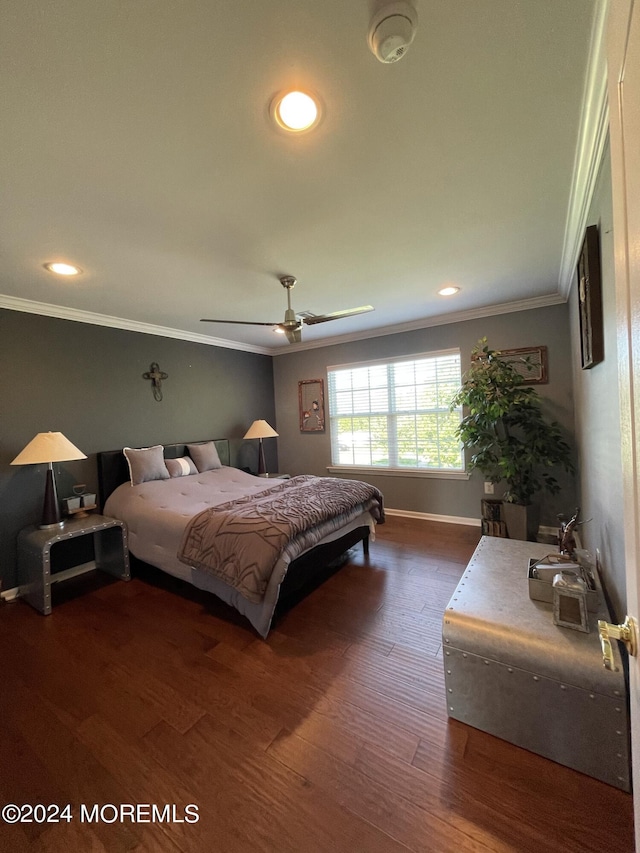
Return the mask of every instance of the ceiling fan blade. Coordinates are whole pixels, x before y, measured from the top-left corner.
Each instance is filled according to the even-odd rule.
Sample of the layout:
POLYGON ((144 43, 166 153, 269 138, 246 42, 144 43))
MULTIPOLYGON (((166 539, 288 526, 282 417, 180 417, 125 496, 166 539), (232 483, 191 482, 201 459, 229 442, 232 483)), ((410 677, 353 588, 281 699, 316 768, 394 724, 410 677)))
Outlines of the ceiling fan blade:
POLYGON ((373 306, 367 305, 352 309, 348 309, 327 314, 307 317, 302 317, 302 322, 306 325, 313 325, 333 320, 341 319, 347 317, 369 312, 374 310, 373 306))
POLYGON ((281 324, 277 322, 271 323, 248 321, 241 321, 227 320, 217 319, 201 318, 200 322, 222 323, 231 324, 251 325, 264 326, 280 326, 281 324))
POLYGON ((206 318, 201 318, 200 322, 258 326, 267 327, 283 332, 290 344, 300 343, 302 339, 302 332, 303 324, 313 325, 369 312, 374 310, 373 306, 368 305, 329 313, 322 315, 298 316, 291 306, 291 291, 297 282, 293 276, 284 275, 279 278, 280 282, 287 292, 287 307, 283 322, 269 322, 247 321, 206 318))
POLYGON ((301 326, 297 326, 299 327, 293 329, 287 328, 284 329, 287 339, 290 344, 299 343, 301 342, 301 326))

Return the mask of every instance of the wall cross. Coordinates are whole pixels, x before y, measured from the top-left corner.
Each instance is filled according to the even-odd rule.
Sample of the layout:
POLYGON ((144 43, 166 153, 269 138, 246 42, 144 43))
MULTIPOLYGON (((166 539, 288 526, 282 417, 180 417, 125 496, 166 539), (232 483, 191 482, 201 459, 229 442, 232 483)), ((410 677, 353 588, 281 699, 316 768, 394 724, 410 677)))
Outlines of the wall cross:
POLYGON ((153 362, 150 366, 150 371, 143 373, 143 379, 151 381, 154 399, 159 402, 163 399, 162 385, 162 381, 168 378, 168 374, 162 371, 160 371, 158 363, 153 362))

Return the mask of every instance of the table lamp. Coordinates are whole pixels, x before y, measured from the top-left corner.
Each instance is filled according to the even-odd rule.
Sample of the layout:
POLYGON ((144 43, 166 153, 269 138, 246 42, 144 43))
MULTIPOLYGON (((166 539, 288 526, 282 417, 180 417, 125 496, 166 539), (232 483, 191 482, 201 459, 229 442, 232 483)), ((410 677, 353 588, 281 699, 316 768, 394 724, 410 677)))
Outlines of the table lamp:
POLYGON ((268 476, 266 469, 263 447, 263 438, 278 437, 278 433, 264 420, 255 420, 245 435, 243 439, 253 439, 257 438, 259 441, 259 453, 258 476, 268 476))
POLYGON ((50 529, 63 526, 64 522, 61 520, 52 463, 84 459, 88 458, 60 432, 38 433, 32 440, 10 464, 13 465, 48 464, 42 517, 40 529, 50 529))

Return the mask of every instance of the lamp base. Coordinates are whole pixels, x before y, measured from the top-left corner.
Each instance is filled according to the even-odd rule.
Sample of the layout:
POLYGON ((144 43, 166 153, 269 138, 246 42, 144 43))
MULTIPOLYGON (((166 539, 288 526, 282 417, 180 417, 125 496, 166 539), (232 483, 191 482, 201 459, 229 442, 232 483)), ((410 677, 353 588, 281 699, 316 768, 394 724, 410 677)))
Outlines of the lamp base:
POLYGON ((48 530, 63 529, 65 524, 64 520, 60 520, 62 521, 51 523, 46 524, 42 523, 38 525, 39 529, 44 530, 48 530))
POLYGON ((263 446, 263 442, 262 438, 259 438, 259 457, 258 472, 258 476, 262 477, 266 475, 268 476, 266 470, 266 466, 263 446))
POLYGON ((40 525, 40 529, 51 530, 64 527, 64 521, 61 519, 52 467, 52 463, 48 463, 49 466, 46 473, 46 482, 42 516, 40 525))

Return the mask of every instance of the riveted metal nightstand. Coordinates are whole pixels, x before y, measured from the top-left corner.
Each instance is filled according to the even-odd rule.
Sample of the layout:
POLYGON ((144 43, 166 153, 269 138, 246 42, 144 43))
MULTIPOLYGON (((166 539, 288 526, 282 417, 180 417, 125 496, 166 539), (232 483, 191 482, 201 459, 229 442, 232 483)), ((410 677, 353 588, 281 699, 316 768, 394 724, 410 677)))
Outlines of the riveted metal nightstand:
POLYGON ((35 526, 25 528, 18 534, 18 565, 21 596, 44 615, 51 614, 51 585, 97 568, 123 580, 130 580, 130 573, 126 525, 122 521, 97 514, 91 514, 85 518, 67 520, 62 528, 54 531, 41 529, 35 526), (88 563, 51 573, 51 551, 57 543, 92 534, 95 559, 88 563))

